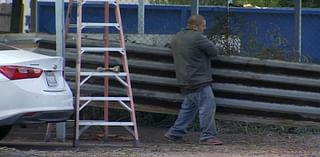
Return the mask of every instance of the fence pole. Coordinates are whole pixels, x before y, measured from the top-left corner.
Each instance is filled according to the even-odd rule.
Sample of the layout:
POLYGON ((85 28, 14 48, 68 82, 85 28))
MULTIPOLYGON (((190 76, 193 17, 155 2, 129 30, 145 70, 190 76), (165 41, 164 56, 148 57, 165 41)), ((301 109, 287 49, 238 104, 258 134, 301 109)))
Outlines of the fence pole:
POLYGON ((191 13, 191 15, 195 15, 199 14, 199 0, 192 0, 191 13))
POLYGON ((22 29, 23 23, 23 1, 21 0, 13 0, 12 2, 11 21, 10 28, 11 26, 10 31, 12 33, 20 33, 24 32, 22 31, 23 27, 22 29))
POLYGON ((294 50, 294 55, 297 55, 299 60, 300 63, 301 61, 301 56, 302 58, 301 49, 301 38, 302 20, 302 7, 301 0, 294 0, 295 11, 294 20, 294 50))
POLYGON ((145 13, 144 0, 139 0, 138 11, 138 33, 140 34, 144 34, 144 23, 145 13))
POLYGON ((30 5, 31 9, 31 23, 30 32, 37 32, 37 21, 38 23, 37 19, 38 21, 37 16, 37 0, 31 0, 31 7, 30 5))
POLYGON ((227 9, 227 16, 226 20, 227 24, 225 25, 227 25, 227 29, 226 38, 227 41, 226 50, 228 54, 230 50, 229 40, 230 36, 229 37, 230 31, 230 25, 229 27, 230 23, 230 5, 233 4, 233 0, 228 0, 227 3, 227 7, 226 5, 227 9))

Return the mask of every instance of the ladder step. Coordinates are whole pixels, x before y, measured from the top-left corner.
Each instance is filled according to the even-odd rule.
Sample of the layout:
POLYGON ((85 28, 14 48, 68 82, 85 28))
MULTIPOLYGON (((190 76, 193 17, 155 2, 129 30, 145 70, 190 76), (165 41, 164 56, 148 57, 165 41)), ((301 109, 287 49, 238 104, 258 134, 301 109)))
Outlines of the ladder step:
MULTIPOLYGON (((121 26, 117 23, 94 23, 82 22, 81 27, 84 28, 84 27, 91 28, 107 27, 116 27, 118 30, 120 27, 121 26)), ((71 24, 69 24, 69 27, 72 28, 77 28, 77 24, 75 23, 71 24)))
POLYGON ((108 122, 101 120, 79 120, 79 125, 96 126, 134 126, 134 123, 132 122, 108 122))
POLYGON ((82 23, 82 26, 85 27, 95 28, 98 27, 113 27, 120 28, 120 25, 117 23, 82 23))
POLYGON ((80 100, 95 101, 130 101, 130 98, 128 97, 80 97, 80 100))
MULTIPOLYGON (((111 4, 116 4, 117 0, 82 0, 83 3, 92 3, 90 4, 95 3, 102 3, 107 2, 111 4)), ((73 2, 77 2, 80 0, 73 0, 73 2)))
POLYGON ((124 49, 123 48, 113 47, 83 47, 82 46, 81 51, 86 52, 104 52, 109 51, 118 52, 122 53, 124 49))
POLYGON ((83 76, 118 76, 123 77, 127 75, 125 72, 118 72, 120 73, 112 72, 81 72, 80 75, 83 76))
MULTIPOLYGON (((89 23, 83 22, 81 25, 81 29, 86 28, 97 28, 110 27, 114 27, 119 30, 120 30, 120 25, 117 23, 89 23)), ((77 28, 77 24, 70 24, 70 26, 69 24, 70 28, 77 28)))

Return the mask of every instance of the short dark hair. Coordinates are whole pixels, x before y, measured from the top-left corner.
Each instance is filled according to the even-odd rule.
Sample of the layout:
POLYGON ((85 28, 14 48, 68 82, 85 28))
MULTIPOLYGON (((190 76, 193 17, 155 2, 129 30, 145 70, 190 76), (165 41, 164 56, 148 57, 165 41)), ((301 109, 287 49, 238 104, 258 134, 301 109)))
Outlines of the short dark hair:
POLYGON ((191 16, 190 16, 187 23, 187 27, 190 28, 194 28, 200 26, 202 23, 203 25, 203 21, 206 19, 202 16, 200 15, 193 15, 191 16))

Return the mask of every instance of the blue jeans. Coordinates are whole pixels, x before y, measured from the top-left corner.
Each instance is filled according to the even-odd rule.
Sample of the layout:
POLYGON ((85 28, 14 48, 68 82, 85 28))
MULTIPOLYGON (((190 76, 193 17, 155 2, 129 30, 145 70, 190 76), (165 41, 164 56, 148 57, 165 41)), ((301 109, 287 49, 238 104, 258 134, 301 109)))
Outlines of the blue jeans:
POLYGON ((201 131, 200 137, 200 141, 203 140, 211 138, 216 136, 217 133, 215 121, 215 117, 216 105, 214 96, 212 90, 211 86, 207 86, 205 87, 204 87, 200 90, 196 92, 190 93, 184 96, 184 100, 182 104, 177 118, 173 126, 167 131, 166 135, 171 135, 180 137, 184 136, 187 132, 187 128, 190 124, 195 118, 198 112, 199 112, 200 127, 201 131))

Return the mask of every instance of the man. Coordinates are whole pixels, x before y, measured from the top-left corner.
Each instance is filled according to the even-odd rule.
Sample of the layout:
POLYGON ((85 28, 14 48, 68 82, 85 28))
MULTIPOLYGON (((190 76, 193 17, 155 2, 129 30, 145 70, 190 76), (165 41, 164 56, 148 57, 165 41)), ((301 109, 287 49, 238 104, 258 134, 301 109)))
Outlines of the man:
POLYGON ((183 137, 186 133, 186 130, 188 126, 194 119, 197 113, 199 113, 200 125, 201 133, 199 143, 204 144, 220 145, 224 143, 216 137, 217 133, 215 121, 214 117, 215 117, 216 104, 214 98, 211 85, 212 84, 211 67, 211 58, 217 56, 218 50, 213 43, 204 36, 203 33, 206 27, 206 20, 200 15, 193 15, 188 20, 188 24, 186 28, 176 34, 173 38, 171 44, 174 60, 176 71, 176 75, 178 82, 181 86, 181 90, 184 97, 178 116, 173 126, 169 129, 165 135, 165 137, 172 141, 183 142, 183 137))

